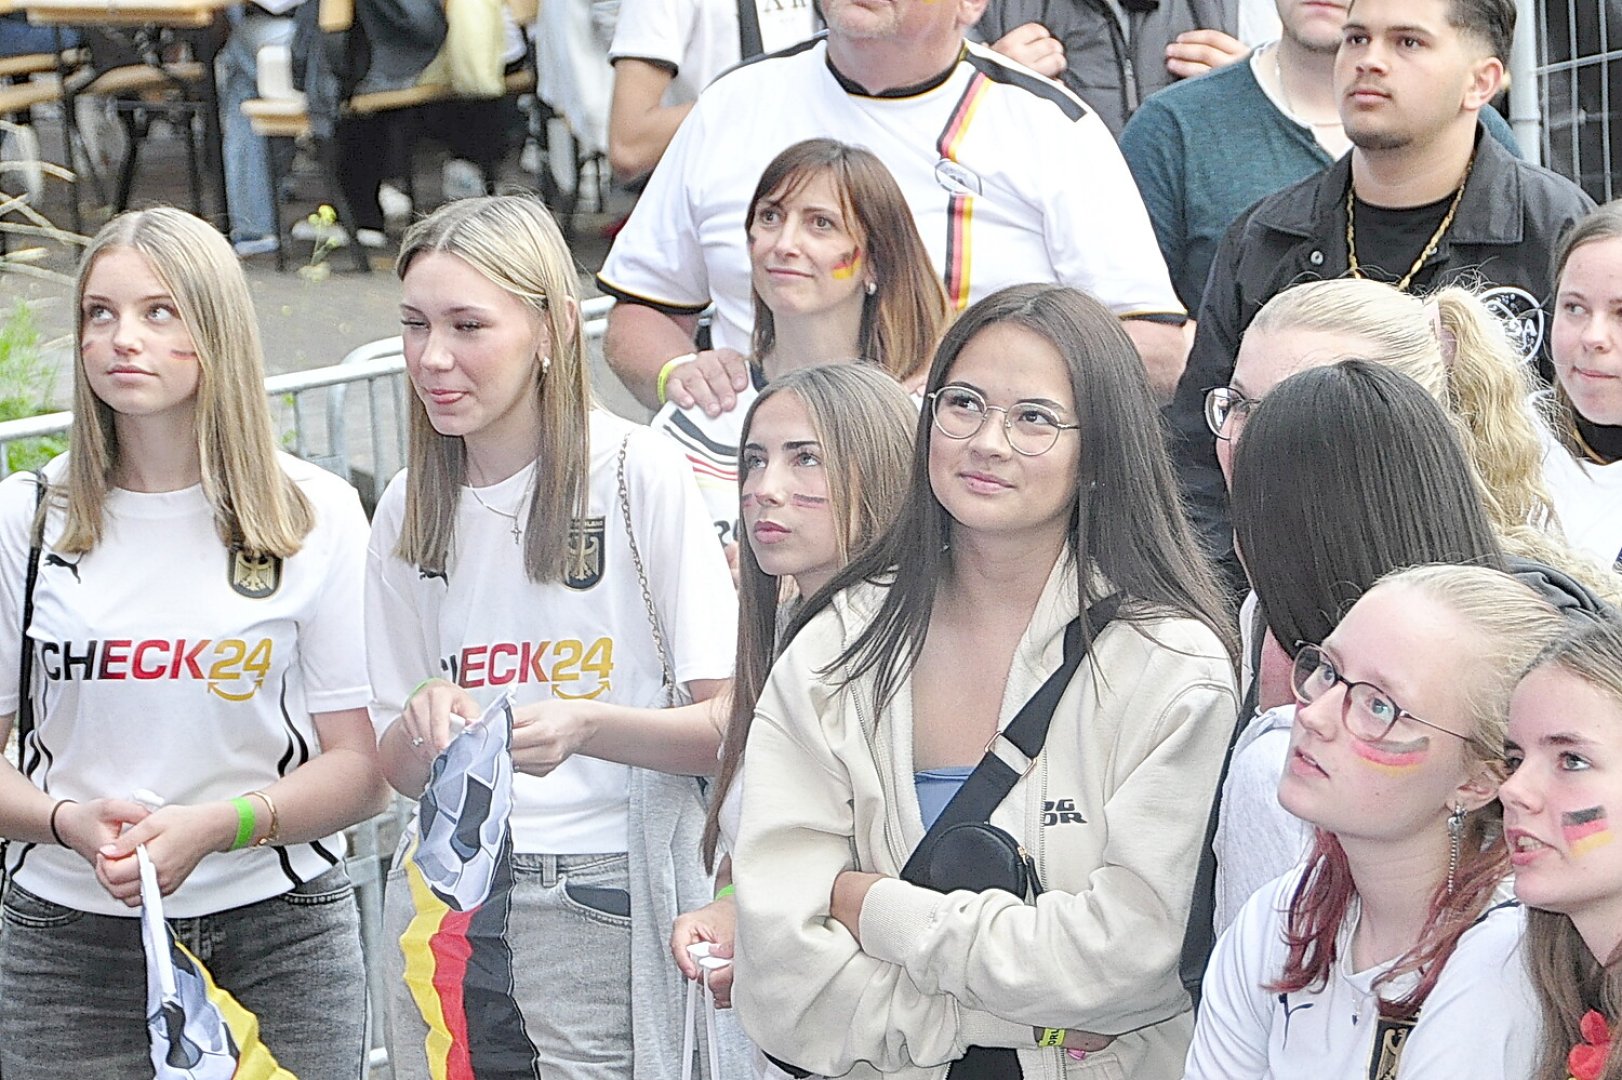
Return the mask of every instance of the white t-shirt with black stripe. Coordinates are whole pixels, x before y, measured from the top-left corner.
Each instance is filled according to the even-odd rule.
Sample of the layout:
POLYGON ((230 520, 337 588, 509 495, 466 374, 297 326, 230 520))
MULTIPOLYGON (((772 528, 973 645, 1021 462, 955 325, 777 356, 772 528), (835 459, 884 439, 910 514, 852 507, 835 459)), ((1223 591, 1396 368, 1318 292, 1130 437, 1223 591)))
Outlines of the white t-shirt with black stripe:
MULTIPOLYGON (((1417 986, 1418 976, 1410 972, 1376 988, 1375 982, 1395 961, 1355 970, 1351 944, 1358 920, 1356 901, 1335 940, 1336 956, 1324 986, 1286 993, 1270 988, 1282 974, 1288 951, 1284 936, 1288 906, 1304 870, 1298 867, 1257 890, 1219 939, 1202 983, 1202 1000, 1183 1080, 1294 1080, 1301 1077, 1353 1080, 1375 1075, 1370 1062, 1383 1036, 1380 1000, 1399 998, 1417 986)), ((1538 1006, 1524 956, 1525 911, 1517 904, 1494 906, 1463 934, 1428 996, 1402 1050, 1398 1077, 1428 1080, 1520 1080, 1533 1074, 1540 1039, 1538 1006)))
MULTIPOLYGON (((366 596, 369 670, 374 690, 371 718, 380 736, 395 721, 414 686, 431 674, 456 681, 484 706, 510 691, 517 707, 544 700, 589 699, 647 709, 664 704, 662 671, 652 634, 649 602, 656 612, 675 682, 730 678, 736 643, 736 591, 688 469, 667 441, 646 428, 599 410, 590 416, 590 493, 583 558, 565 581, 538 584, 528 578, 509 514, 526 521, 536 467, 533 463, 495 485, 461 489, 451 561, 445 574, 422 571, 394 554, 404 521, 407 474, 391 482, 376 510, 368 559, 366 596), (617 478, 621 443, 625 443, 627 500, 649 589, 645 600, 624 523, 617 478)), ((543 777, 518 772, 514 779, 513 843, 518 853, 593 854, 627 852, 630 767, 577 754, 543 777)))
POLYGON ((738 459, 745 417, 759 392, 758 373, 755 383, 738 393, 735 407, 714 417, 697 407, 682 409, 669 402, 650 421, 650 426, 675 442, 690 466, 720 542, 723 546, 742 540, 739 533, 740 513, 738 478, 738 459))
POLYGON ((1113 138, 1101 120, 1067 90, 971 42, 943 76, 921 86, 873 96, 839 75, 829 64, 825 37, 736 68, 711 83, 678 131, 597 278, 605 292, 676 314, 695 314, 714 302, 713 342, 747 354, 753 318, 744 220, 749 198, 764 168, 776 154, 797 141, 825 136, 868 148, 890 168, 915 217, 923 241, 957 309, 1007 285, 1033 281, 1061 282, 1092 293, 1118 315, 1181 320, 1183 315, 1141 199, 1113 138))
MULTIPOLYGON (((271 784, 320 752, 311 714, 361 708, 369 699, 362 641, 361 604, 367 523, 355 490, 344 481, 302 460, 280 454, 280 464, 315 509, 315 524, 298 553, 278 564, 241 561, 220 540, 201 485, 166 493, 110 492, 105 504, 103 541, 83 556, 58 554, 48 546, 64 527, 60 510, 50 513, 34 596, 32 692, 36 733, 21 749, 25 773, 54 798, 128 797, 144 788, 174 805, 229 799, 271 784)), ((310 843, 207 855, 165 905, 170 917, 196 917, 269 898, 329 869, 344 853, 341 835, 310 843)), ((83 858, 62 846, 13 844, 7 858, 20 886, 45 899, 85 912, 134 917, 136 911, 108 896, 83 858)), ((25 472, 0 484, 0 626, 19 628, 36 484, 25 472)), ((14 712, 18 701, 19 633, 0 633, 0 711, 14 712)), ((54 484, 66 478, 67 455, 60 455, 44 470, 54 484)))

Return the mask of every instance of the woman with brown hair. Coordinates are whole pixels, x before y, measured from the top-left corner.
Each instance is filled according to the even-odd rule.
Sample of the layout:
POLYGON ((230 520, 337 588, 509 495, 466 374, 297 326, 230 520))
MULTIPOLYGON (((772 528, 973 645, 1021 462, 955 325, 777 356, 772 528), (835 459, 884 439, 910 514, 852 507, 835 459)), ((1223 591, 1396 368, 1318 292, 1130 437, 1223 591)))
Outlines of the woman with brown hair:
POLYGON ((1557 385, 1539 399, 1547 411, 1553 436, 1544 459, 1545 472, 1565 534, 1572 544, 1622 571, 1622 283, 1622 201, 1613 201, 1598 208, 1572 228, 1557 251, 1555 312, 1550 344, 1557 385))
MULTIPOLYGON (((717 900, 676 920, 671 941, 672 954, 689 979, 699 974, 687 948, 700 940, 716 946, 713 956, 731 957, 736 919, 730 855, 739 831, 743 787, 738 780, 756 703, 794 612, 888 529, 905 498, 908 458, 917 417, 902 389, 883 373, 863 365, 826 365, 788 373, 761 392, 745 416, 739 487, 744 532, 739 559, 740 616, 736 676, 725 722, 726 734, 704 834, 704 856, 717 873, 717 900)), ((732 972, 726 968, 709 980, 719 1005, 729 1005, 732 972)))
POLYGON ((753 396, 780 375, 811 365, 859 361, 874 365, 913 390, 948 319, 947 299, 900 189, 882 162, 867 150, 826 139, 811 139, 787 147, 763 171, 745 216, 755 321, 748 369, 732 376, 731 393, 714 399, 707 388, 726 377, 706 378, 695 355, 678 356, 666 364, 657 383, 664 406, 651 424, 678 442, 690 460, 723 544, 732 544, 738 513, 734 468, 739 426, 753 396))
POLYGON ((1622 1075, 1622 1039, 1612 1036, 1622 1012, 1622 847, 1616 844, 1610 812, 1622 804, 1622 625, 1610 618, 1577 623, 1535 657, 1510 700, 1505 757, 1510 775, 1499 790, 1517 897, 1529 907, 1526 950, 1542 1014, 1542 1041, 1533 1080, 1618 1080, 1622 1075))
POLYGON ((1153 1080, 1178 1074, 1192 1022, 1176 969, 1203 823, 1187 806, 1210 797, 1235 712, 1229 617, 1181 513, 1147 375, 1119 321, 1096 300, 1063 286, 1029 285, 1001 290, 971 307, 945 335, 929 374, 907 497, 894 527, 806 606, 759 699, 744 762, 742 830, 735 855, 739 924, 735 999, 746 1028, 768 1054, 821 1075, 941 1077, 954 1062, 969 1075, 1048 1075, 1074 1067, 1153 1080), (970 862, 941 857, 938 875, 914 863, 938 822, 967 827, 1001 851, 999 881, 954 885, 944 875, 970 862), (1045 737, 1026 737, 1038 716, 1048 721, 1045 737))

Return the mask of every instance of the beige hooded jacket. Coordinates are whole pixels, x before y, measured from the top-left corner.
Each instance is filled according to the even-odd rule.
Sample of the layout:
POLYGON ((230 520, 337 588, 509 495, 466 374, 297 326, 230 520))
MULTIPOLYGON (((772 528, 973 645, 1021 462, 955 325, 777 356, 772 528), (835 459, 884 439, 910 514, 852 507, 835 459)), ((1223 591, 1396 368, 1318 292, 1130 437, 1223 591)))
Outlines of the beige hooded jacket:
MULTIPOLYGON (((924 833, 913 782, 911 681, 903 682, 890 707, 876 717, 870 679, 841 688, 837 676, 818 677, 876 612, 883 589, 867 586, 845 592, 796 637, 774 668, 758 706, 743 768, 743 824, 734 863, 739 913, 734 1001, 749 1033, 767 1053, 826 1076, 937 1078, 971 1045, 1018 1047, 1027 1080, 1068 1076, 1169 1080, 1180 1076, 1192 1028, 1191 1004, 1178 979, 1177 964, 1206 817, 1237 708, 1232 666, 1215 633, 1192 618, 1118 619, 1105 628, 1059 704, 1042 754, 991 819, 1030 850, 1046 890, 1032 906, 1002 891, 937 893, 895 878, 924 833), (832 881, 845 868, 891 875, 868 892, 861 916, 861 945, 828 914, 832 881), (1069 1028, 1119 1036, 1110 1047, 1079 1062, 1034 1044, 1032 1027, 1069 1028)), ((1005 725, 1061 661, 1063 629, 1078 611, 1074 568, 1066 557, 1055 566, 1009 670, 999 725, 1005 725)))

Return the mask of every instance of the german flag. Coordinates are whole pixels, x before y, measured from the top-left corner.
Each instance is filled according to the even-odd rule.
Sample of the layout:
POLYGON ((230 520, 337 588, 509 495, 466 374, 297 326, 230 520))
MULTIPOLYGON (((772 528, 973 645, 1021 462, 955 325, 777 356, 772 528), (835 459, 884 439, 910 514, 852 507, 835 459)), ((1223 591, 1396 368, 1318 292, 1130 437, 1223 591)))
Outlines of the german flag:
POLYGON ((216 985, 206 967, 177 941, 164 919, 162 897, 150 859, 143 844, 137 851, 141 873, 143 909, 142 932, 147 964, 147 1022, 155 1080, 297 1080, 260 1041, 257 1017, 216 985))
POLYGON ((513 959, 507 937, 512 885, 510 818, 513 782, 510 748, 512 721, 510 699, 503 697, 463 731, 436 760, 420 803, 417 834, 406 854, 406 874, 415 913, 400 941, 405 961, 405 981, 429 1030, 425 1046, 431 1080, 540 1080, 538 1052, 528 1038, 513 993, 513 959))

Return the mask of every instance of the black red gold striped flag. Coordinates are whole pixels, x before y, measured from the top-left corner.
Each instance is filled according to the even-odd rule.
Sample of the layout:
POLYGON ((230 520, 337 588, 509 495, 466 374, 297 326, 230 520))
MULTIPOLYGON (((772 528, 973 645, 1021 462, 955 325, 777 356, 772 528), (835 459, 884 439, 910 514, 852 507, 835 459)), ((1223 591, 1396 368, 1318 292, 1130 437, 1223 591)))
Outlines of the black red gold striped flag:
POLYGON ((513 993, 513 959, 507 935, 511 906, 512 874, 510 817, 513 797, 513 770, 510 752, 512 721, 510 699, 503 697, 458 735, 436 760, 420 802, 417 836, 406 853, 406 874, 415 913, 401 940, 407 985, 428 1028, 426 1048, 431 1080, 539 1080, 538 1052, 528 1038, 513 993))
POLYGON ((164 919, 162 896, 144 844, 136 849, 141 873, 143 943, 147 965, 147 1023, 155 1080, 297 1080, 260 1041, 258 1019, 228 992, 216 985, 206 967, 179 943, 164 919))

